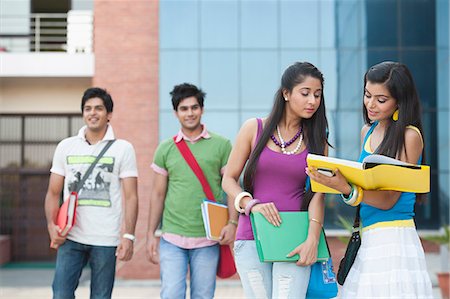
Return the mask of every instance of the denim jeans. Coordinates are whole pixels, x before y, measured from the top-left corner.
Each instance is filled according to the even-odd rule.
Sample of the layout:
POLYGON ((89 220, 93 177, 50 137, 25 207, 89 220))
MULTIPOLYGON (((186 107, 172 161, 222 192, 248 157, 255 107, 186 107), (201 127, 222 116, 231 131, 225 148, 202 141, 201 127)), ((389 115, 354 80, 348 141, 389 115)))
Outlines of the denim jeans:
POLYGON ((268 298, 305 298, 310 276, 310 267, 300 267, 292 262, 260 262, 258 256, 255 241, 251 240, 237 240, 234 244, 234 251, 237 270, 239 274, 246 298, 256 298, 261 299, 268 298))
POLYGON ((111 298, 112 291, 114 283, 115 275, 116 256, 115 255, 116 247, 102 246, 96 246, 86 245, 69 240, 66 240, 64 244, 59 247, 57 253, 56 268, 52 286, 53 290, 53 299, 71 299, 75 298, 75 291, 78 286, 80 276, 85 265, 89 262, 91 271, 90 299, 107 299, 111 298))
POLYGON ((216 285, 216 275, 219 256, 219 244, 206 247, 191 249, 184 249, 166 241, 162 237, 160 240, 160 263, 161 285, 161 291, 160 295, 162 299, 181 299, 186 297, 186 282, 188 266, 189 264, 190 282, 190 298, 195 299, 213 299, 216 285))

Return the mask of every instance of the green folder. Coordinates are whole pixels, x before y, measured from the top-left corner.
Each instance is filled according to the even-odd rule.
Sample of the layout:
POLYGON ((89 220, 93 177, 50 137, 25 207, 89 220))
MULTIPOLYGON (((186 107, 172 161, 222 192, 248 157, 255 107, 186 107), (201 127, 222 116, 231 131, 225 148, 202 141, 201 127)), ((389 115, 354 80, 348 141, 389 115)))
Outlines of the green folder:
MULTIPOLYGON (((282 221, 281 225, 277 227, 268 222, 264 216, 260 213, 251 213, 251 217, 252 227, 255 239, 258 254, 261 262, 296 262, 299 258, 298 253, 292 257, 286 257, 290 252, 306 240, 309 226, 309 221, 308 212, 279 212, 282 221)), ((326 261, 329 257, 329 253, 323 230, 322 230, 319 241, 318 248, 318 261, 326 261)))

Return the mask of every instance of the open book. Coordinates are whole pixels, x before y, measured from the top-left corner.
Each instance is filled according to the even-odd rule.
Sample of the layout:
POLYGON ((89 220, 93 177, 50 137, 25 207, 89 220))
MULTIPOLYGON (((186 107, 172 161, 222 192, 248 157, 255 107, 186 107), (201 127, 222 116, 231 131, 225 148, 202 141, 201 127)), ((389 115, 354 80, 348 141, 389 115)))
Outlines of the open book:
MULTIPOLYGON (((395 159, 381 155, 370 155, 365 158, 362 163, 353 161, 335 158, 312 154, 308 154, 307 159, 307 166, 316 168, 323 175, 334 176, 334 169, 339 169, 342 175, 350 182, 362 187, 364 190, 392 190, 406 192, 425 193, 430 191, 430 167, 425 165, 419 165, 411 164, 395 159)), ((311 187, 313 192, 332 193, 339 193, 338 191, 311 180, 311 187)))
MULTIPOLYGON (((260 213, 251 213, 251 222, 258 254, 259 258, 261 262, 297 262, 300 256, 287 257, 288 254, 307 239, 309 224, 308 212, 279 212, 282 221, 281 225, 277 227, 268 222, 264 216, 260 213)), ((318 261, 326 261, 329 257, 329 253, 323 230, 322 230, 319 241, 318 248, 318 261)))
POLYGON ((212 240, 219 241, 222 228, 227 225, 228 219, 228 208, 226 205, 206 200, 205 199, 201 205, 204 227, 205 227, 206 235, 207 239, 212 240))

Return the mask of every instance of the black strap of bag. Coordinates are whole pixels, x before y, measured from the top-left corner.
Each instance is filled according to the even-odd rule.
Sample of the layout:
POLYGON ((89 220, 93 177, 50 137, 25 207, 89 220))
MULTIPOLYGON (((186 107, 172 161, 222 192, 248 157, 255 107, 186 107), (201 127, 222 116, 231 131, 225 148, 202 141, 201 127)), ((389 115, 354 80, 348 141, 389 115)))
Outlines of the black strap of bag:
POLYGON ((360 219, 360 206, 359 204, 356 210, 356 213, 353 226, 353 231, 358 231, 359 233, 360 219))
POLYGON ((359 232, 360 222, 360 205, 356 208, 356 213, 353 225, 353 231, 350 239, 348 243, 346 251, 344 256, 340 262, 337 276, 337 280, 340 285, 343 285, 348 274, 353 264, 361 244, 360 231, 359 232))
POLYGON ((85 182, 89 176, 92 172, 95 166, 105 153, 115 141, 115 139, 113 140, 109 140, 102 150, 88 169, 81 180, 76 185, 76 189, 74 185, 74 188, 72 188, 76 190, 69 190, 72 191, 76 191, 78 194, 85 182))

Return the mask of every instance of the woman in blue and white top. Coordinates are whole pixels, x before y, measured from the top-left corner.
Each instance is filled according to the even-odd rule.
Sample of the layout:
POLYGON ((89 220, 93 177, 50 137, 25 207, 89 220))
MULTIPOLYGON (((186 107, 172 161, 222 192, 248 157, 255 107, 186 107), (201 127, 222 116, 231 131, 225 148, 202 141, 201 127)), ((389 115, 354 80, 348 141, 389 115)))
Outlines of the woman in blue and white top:
MULTIPOLYGON (((341 294, 341 298, 432 298, 432 287, 426 268, 425 255, 414 224, 414 203, 425 195, 405 192, 364 190, 358 186, 348 183, 344 176, 337 172, 335 176, 330 178, 319 173, 314 168, 307 171, 311 179, 340 191, 345 202, 353 206, 361 205, 360 214, 362 225, 362 242, 354 263, 345 281, 341 294)), ((395 158, 413 164, 420 164, 424 162, 424 142, 422 127, 420 102, 411 73, 405 65, 397 62, 383 62, 369 68, 364 78, 364 94, 363 113, 365 124, 361 130, 362 150, 359 159, 360 163, 366 156, 376 153, 395 158)))

